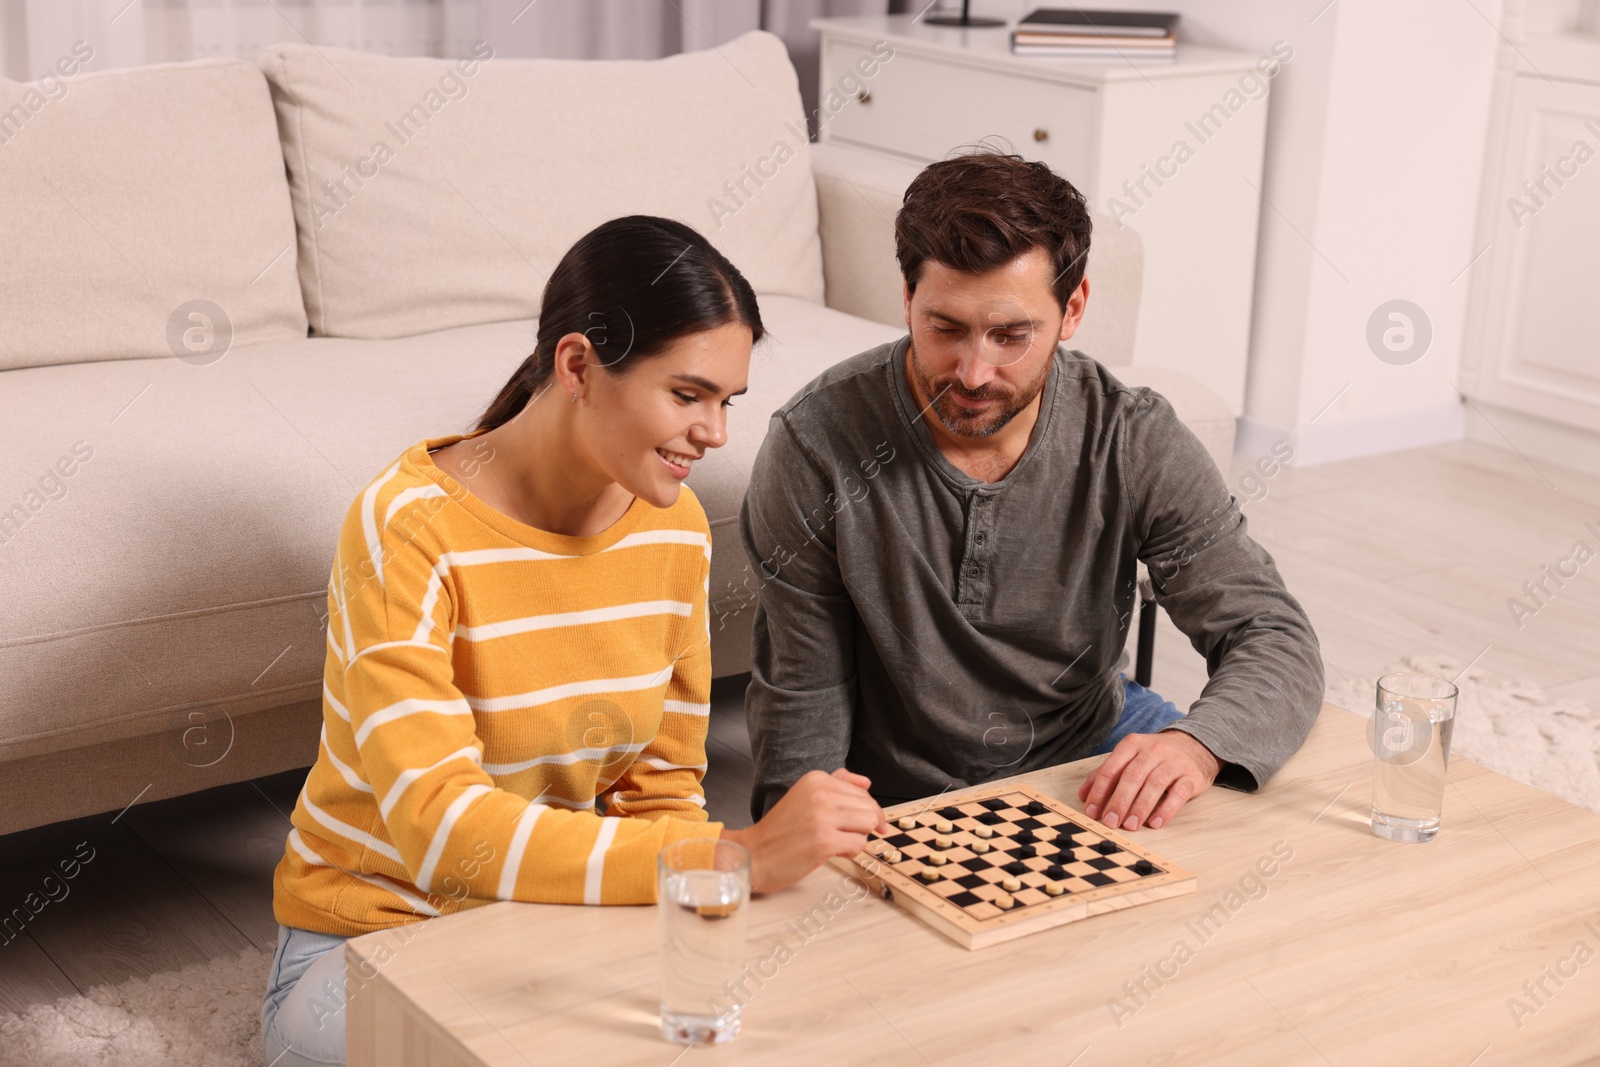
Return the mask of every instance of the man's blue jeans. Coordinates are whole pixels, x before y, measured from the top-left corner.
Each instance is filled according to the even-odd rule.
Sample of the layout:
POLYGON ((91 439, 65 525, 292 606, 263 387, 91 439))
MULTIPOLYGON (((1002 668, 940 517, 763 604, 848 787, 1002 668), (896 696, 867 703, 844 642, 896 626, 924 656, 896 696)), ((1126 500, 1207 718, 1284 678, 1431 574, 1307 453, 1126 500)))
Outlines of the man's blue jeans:
POLYGON ((1171 702, 1131 680, 1123 677, 1125 697, 1124 708, 1109 734, 1090 755, 1101 755, 1110 753, 1121 739, 1131 733, 1155 733, 1183 716, 1182 712, 1171 702))
POLYGON ((281 1067, 308 1067, 312 1065, 345 1065, 345 974, 343 949, 345 937, 280 926, 261 1011, 265 1063, 281 1067))

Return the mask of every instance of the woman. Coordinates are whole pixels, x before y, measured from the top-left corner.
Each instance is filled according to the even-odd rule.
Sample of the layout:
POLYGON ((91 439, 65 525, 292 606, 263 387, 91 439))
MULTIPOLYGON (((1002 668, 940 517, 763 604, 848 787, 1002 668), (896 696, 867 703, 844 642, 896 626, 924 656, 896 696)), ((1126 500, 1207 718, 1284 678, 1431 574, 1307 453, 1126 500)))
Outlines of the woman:
POLYGON ((578 241, 553 271, 543 295, 536 348, 497 395, 471 433, 420 441, 364 489, 344 519, 330 584, 323 735, 274 879, 274 910, 280 929, 262 1013, 266 1060, 279 1066, 344 1063, 344 939, 499 900, 630 905, 654 901, 656 853, 670 840, 721 837, 749 848, 755 890, 782 889, 831 855, 854 854, 870 831, 889 831, 864 778, 842 771, 808 774, 756 825, 740 832, 707 820, 702 789, 711 674, 707 605, 710 545, 705 513, 683 481, 708 451, 725 443, 726 406, 744 390, 752 347, 764 334, 753 290, 735 268, 693 229, 665 218, 633 216, 605 223, 578 241))

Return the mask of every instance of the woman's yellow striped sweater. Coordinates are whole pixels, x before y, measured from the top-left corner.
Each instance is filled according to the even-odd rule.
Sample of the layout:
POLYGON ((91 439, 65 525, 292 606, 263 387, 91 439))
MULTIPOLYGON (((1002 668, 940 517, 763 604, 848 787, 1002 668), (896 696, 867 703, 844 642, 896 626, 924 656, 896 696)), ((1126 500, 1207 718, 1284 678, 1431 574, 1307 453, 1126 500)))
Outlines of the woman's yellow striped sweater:
POLYGON ((719 837, 722 825, 707 821, 702 790, 711 675, 708 620, 709 528, 697 499, 685 486, 674 506, 660 510, 637 498, 619 522, 594 537, 562 536, 535 529, 494 510, 433 464, 428 452, 463 439, 458 435, 419 442, 365 488, 345 515, 330 583, 321 744, 292 816, 293 827, 274 878, 274 910, 278 923, 347 937, 499 900, 618 904, 654 901, 656 853, 673 839, 719 837))

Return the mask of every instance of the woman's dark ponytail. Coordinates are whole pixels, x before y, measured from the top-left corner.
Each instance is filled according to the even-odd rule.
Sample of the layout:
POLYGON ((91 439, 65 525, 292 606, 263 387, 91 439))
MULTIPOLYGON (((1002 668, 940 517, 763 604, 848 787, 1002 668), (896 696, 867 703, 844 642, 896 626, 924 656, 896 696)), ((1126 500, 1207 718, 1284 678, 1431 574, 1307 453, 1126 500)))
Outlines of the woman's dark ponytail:
POLYGON ((572 333, 584 333, 594 345, 600 364, 613 373, 626 373, 638 360, 658 354, 681 337, 738 321, 752 329, 752 343, 761 341, 764 332, 754 291, 739 271, 696 230, 672 219, 634 214, 603 223, 578 240, 561 259, 544 288, 535 351, 525 359, 478 420, 476 430, 491 430, 514 418, 552 377, 556 347, 561 338, 572 333))

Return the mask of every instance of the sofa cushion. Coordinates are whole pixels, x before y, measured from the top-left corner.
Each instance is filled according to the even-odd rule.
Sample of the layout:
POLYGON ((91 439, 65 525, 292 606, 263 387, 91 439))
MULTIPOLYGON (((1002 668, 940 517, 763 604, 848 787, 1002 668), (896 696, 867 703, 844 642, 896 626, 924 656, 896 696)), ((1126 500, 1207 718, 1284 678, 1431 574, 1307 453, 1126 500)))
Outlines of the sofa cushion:
MULTIPOLYGON (((524 319, 389 341, 316 338, 236 348, 215 364, 198 366, 174 360, 79 363, 6 372, 0 392, 0 421, 10 459, 0 483, 0 548, 12 611, 0 613, 0 760, 161 731, 172 732, 175 760, 196 756, 182 741, 192 712, 239 714, 318 696, 324 663, 326 592, 338 530, 351 502, 403 449, 424 438, 465 432, 533 346, 534 322, 524 319)), ((729 444, 696 468, 691 484, 708 512, 714 537, 712 592, 731 587, 744 567, 735 520, 770 412, 828 365, 896 336, 896 331, 795 298, 762 296, 761 307, 772 336, 753 353, 749 393, 733 403, 729 444)), ((740 673, 743 635, 719 634, 712 651, 719 672, 740 673)))
POLYGON ((208 60, 75 75, 39 83, 0 82, 0 305, 7 310, 0 334, 0 369, 207 352, 227 340, 236 346, 306 336, 307 325, 296 269, 296 236, 274 114, 265 78, 255 66, 235 60, 208 60))
POLYGON ((398 58, 302 45, 273 45, 260 61, 273 87, 299 228, 303 290, 313 330, 327 336, 389 339, 461 325, 534 317, 547 276, 574 241, 604 220, 637 213, 674 217, 699 229, 738 266, 758 292, 822 302, 823 287, 814 186, 796 76, 779 38, 756 30, 716 49, 648 61, 502 60, 486 44, 459 59, 398 58))

